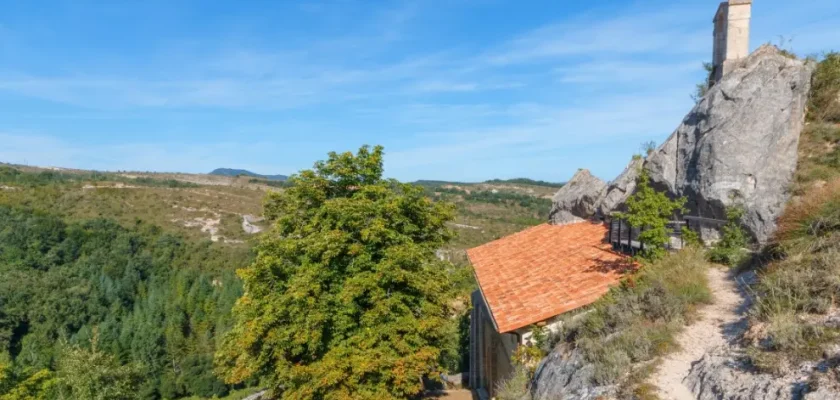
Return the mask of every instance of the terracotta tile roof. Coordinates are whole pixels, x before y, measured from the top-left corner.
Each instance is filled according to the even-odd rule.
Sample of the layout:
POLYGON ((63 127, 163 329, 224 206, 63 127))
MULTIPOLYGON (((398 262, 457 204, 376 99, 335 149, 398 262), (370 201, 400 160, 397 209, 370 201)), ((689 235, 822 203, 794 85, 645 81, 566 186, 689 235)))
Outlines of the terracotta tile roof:
POLYGON ((606 241, 608 229, 604 224, 586 221, 565 225, 540 225, 469 250, 468 254, 485 300, 501 333, 509 332, 550 318, 563 313, 592 303, 608 291, 609 287, 617 283, 622 274, 634 268, 628 258, 613 251, 606 241))

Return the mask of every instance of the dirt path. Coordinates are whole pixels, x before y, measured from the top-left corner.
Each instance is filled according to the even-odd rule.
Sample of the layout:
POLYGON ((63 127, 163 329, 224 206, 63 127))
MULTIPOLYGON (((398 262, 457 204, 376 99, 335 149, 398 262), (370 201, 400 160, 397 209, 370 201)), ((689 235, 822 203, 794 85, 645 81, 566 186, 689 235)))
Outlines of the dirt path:
POLYGON ((744 315, 748 306, 748 301, 741 284, 747 276, 736 277, 728 271, 718 268, 711 268, 708 273, 709 286, 712 291, 714 303, 703 308, 697 321, 685 329, 676 339, 681 350, 665 357, 657 372, 651 378, 651 383, 659 388, 659 397, 663 399, 678 400, 694 400, 694 396, 682 382, 689 372, 693 363, 701 358, 710 349, 727 344, 738 336, 746 326, 744 315))

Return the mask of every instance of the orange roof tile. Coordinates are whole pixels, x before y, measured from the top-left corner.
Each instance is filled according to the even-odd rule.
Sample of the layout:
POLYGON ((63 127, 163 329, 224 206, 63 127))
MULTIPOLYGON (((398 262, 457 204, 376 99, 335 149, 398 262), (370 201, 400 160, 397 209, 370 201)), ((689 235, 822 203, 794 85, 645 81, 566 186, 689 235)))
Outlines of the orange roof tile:
POLYGON ((634 268, 628 257, 612 251, 606 240, 608 229, 604 224, 586 221, 564 225, 542 224, 467 251, 484 298, 500 332, 505 333, 539 322, 594 302, 607 292, 611 286, 618 282, 622 274, 634 268))

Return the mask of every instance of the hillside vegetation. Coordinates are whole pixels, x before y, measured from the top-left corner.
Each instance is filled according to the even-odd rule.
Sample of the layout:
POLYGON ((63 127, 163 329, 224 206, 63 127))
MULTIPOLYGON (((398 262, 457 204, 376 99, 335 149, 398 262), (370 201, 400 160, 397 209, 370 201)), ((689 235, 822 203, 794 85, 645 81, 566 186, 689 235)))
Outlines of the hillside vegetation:
MULTIPOLYGON (((0 395, 1 399, 71 398, 97 392, 109 399, 209 398, 215 396, 243 397, 241 387, 258 383, 251 379, 236 385, 225 384, 215 376, 212 361, 220 336, 232 326, 231 309, 243 287, 234 271, 252 262, 251 248, 259 236, 243 231, 243 217, 261 218, 266 194, 289 189, 289 183, 244 176, 234 177, 168 173, 123 172, 115 173, 0 165, 0 395)), ((423 193, 432 200, 456 202, 456 219, 446 225, 458 234, 440 253, 463 265, 463 250, 543 221, 553 187, 505 182, 473 184, 423 183, 423 193)), ((440 351, 444 368, 451 373, 465 369, 465 310, 463 298, 452 305, 461 325, 449 327, 440 351)), ((474 287, 469 269, 460 268, 449 272, 457 295, 462 297, 474 287)), ((268 222, 257 222, 264 229, 268 222)))
POLYGON ((795 194, 802 195, 811 188, 820 186, 833 179, 840 177, 840 53, 829 53, 818 64, 814 74, 807 118, 807 124, 800 137, 799 160, 797 168, 795 194))
MULTIPOLYGON (((142 372, 134 378, 141 398, 175 398, 185 395, 225 395, 230 388, 212 375, 212 359, 216 345, 215 335, 231 326, 230 309, 243 290, 233 270, 244 265, 251 257, 247 249, 235 250, 204 242, 192 243, 140 221, 129 229, 111 220, 95 219, 82 223, 67 223, 55 216, 31 209, 1 205, 0 211, 0 354, 11 363, 4 384, 11 387, 40 370, 49 375, 54 367, 61 373, 74 373, 61 370, 62 362, 70 360, 73 347, 87 348, 92 345, 116 359, 117 365, 142 364, 142 372)), ((84 364, 91 361, 83 358, 80 362, 84 364)))
MULTIPOLYGON (((809 104, 808 124, 801 138, 799 167, 797 174, 796 198, 789 204, 781 218, 770 260, 759 274, 759 282, 755 288, 756 300, 752 313, 751 328, 746 337, 751 340, 750 359, 755 366, 762 370, 778 374, 792 372, 801 362, 819 360, 829 366, 840 365, 840 357, 830 349, 840 340, 840 325, 835 322, 840 317, 838 300, 840 269, 840 53, 830 53, 819 63, 813 79, 813 88, 809 104)), ((812 375, 812 386, 826 380, 833 385, 840 385, 840 375, 834 369, 827 369, 827 376, 812 375)))

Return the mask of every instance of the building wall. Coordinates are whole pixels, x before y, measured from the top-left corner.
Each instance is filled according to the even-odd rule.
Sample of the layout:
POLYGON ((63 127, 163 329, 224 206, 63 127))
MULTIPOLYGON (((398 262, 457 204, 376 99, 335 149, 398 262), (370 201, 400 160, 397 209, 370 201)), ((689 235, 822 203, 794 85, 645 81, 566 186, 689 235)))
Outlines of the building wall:
POLYGON ((749 46, 751 10, 751 0, 730 0, 720 4, 714 19, 713 50, 713 70, 710 84, 718 83, 722 77, 736 67, 739 60, 749 56, 749 46))
POLYGON ((515 334, 500 334, 496 329, 491 316, 480 292, 475 290, 471 295, 473 307, 470 324, 470 369, 469 381, 470 387, 478 392, 481 398, 492 398, 496 385, 510 376, 513 371, 513 366, 511 360, 513 354, 520 342, 519 336, 515 334))

